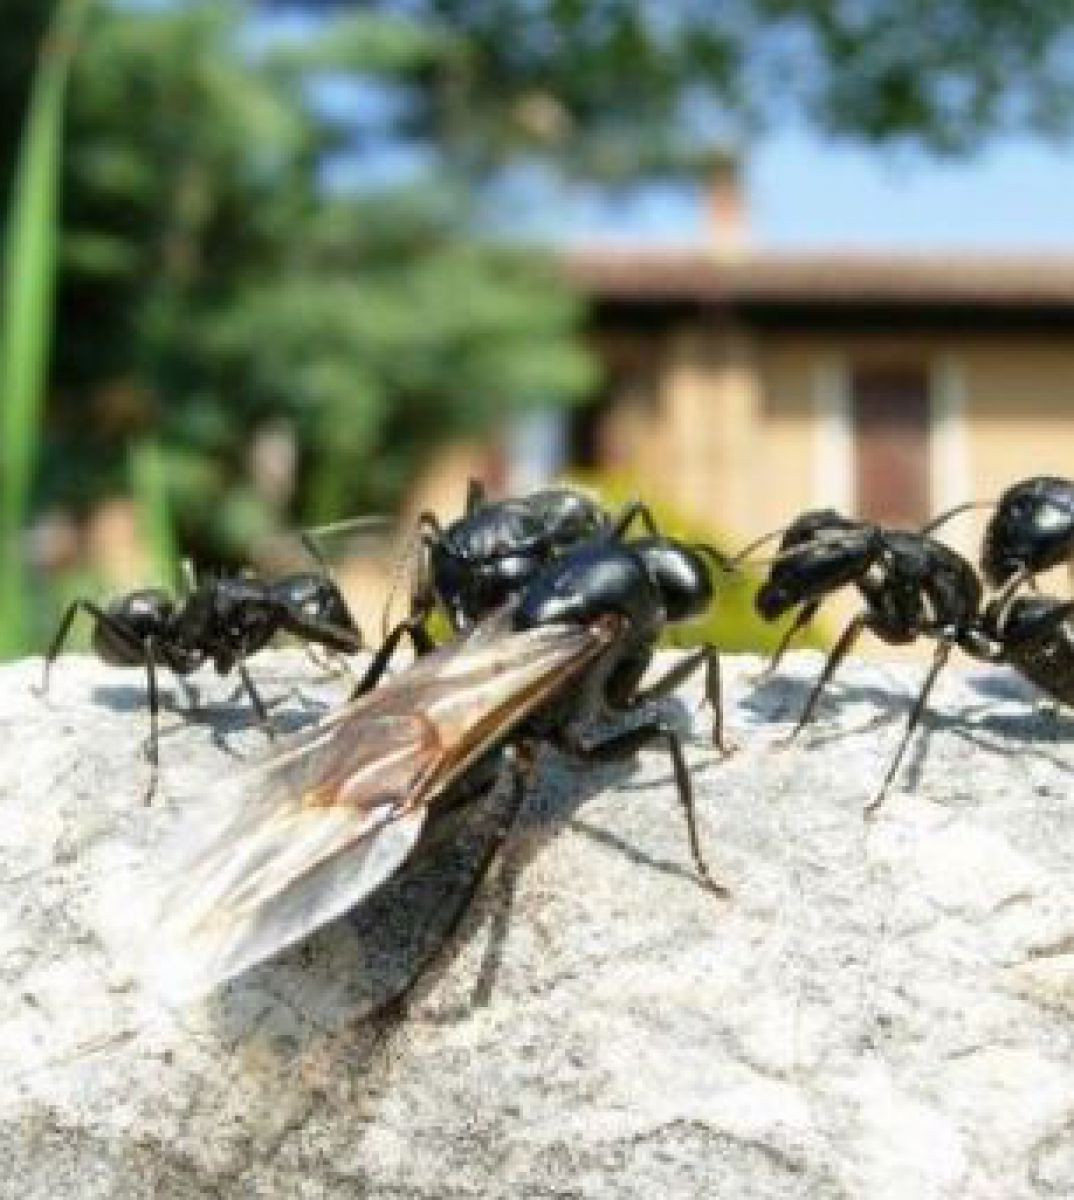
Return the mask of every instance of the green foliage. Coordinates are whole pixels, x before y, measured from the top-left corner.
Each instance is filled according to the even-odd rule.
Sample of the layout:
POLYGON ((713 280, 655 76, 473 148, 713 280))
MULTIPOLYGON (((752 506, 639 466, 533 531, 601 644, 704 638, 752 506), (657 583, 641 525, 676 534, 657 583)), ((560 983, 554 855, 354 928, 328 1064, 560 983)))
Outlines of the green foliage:
POLYGON ((0 311, 0 657, 20 649, 25 635, 26 586, 22 544, 38 450, 50 344, 58 219, 57 206, 66 86, 72 55, 89 0, 63 0, 55 11, 48 42, 35 74, 11 191, 5 243, 2 307, 0 311))
POLYGON ((580 311, 543 261, 517 248, 480 244, 470 234, 468 192, 435 163, 391 183, 326 184, 343 145, 362 157, 361 107, 345 88, 358 79, 391 89, 417 86, 432 66, 458 52, 451 38, 399 18, 343 17, 311 35, 251 39, 241 7, 213 2, 148 8, 101 3, 75 70, 67 173, 60 340, 42 501, 82 508, 108 490, 126 490, 126 445, 152 434, 183 543, 202 559, 247 558, 281 525, 322 523, 346 512, 391 510, 430 451, 451 436, 481 432, 518 410, 578 398, 592 385, 591 362, 571 338, 580 311), (299 464, 298 491, 284 507, 262 495, 247 463, 252 433, 282 425, 294 434, 299 464))
MULTIPOLYGON (((701 620, 668 632, 662 641, 665 645, 683 648, 710 642, 727 651, 772 651, 790 622, 787 618, 775 624, 763 623, 754 610, 752 600, 761 578, 750 569, 728 574, 715 569, 712 574, 717 594, 710 614, 701 620)), ((600 497, 604 504, 614 510, 633 500, 643 500, 650 508, 662 533, 689 543, 702 543, 716 547, 725 553, 733 553, 738 547, 730 546, 719 531, 687 518, 646 488, 640 487, 632 479, 616 476, 587 476, 575 477, 571 482, 600 497)), ((829 642, 823 631, 813 626, 794 645, 804 648, 825 646, 829 642)))
POLYGON ((760 125, 802 112, 826 132, 873 142, 911 141, 942 152, 964 152, 997 130, 1024 129, 1048 135, 1071 128, 1074 66, 1069 50, 1074 0, 855 0, 745 0, 722 4, 712 0, 266 0, 266 7, 359 10, 367 16, 408 14, 428 28, 449 29, 463 50, 434 77, 423 101, 424 124, 468 162, 512 161, 520 152, 541 155, 586 174, 613 178, 690 166, 715 144, 741 146, 760 125))

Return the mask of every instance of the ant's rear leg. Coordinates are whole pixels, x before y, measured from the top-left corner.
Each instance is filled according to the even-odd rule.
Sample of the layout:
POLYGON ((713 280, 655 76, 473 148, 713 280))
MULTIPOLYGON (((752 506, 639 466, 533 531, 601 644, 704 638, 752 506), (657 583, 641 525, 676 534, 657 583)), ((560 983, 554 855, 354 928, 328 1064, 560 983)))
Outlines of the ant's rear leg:
POLYGON ((929 696, 938 676, 946 664, 954 644, 952 640, 945 638, 938 643, 931 666, 917 697, 906 726, 902 739, 880 787, 874 798, 865 808, 864 814, 867 819, 874 818, 884 800, 904 755, 912 736, 924 713, 929 696))
POLYGON ((59 656, 77 614, 81 608, 98 623, 108 629, 118 640, 127 644, 130 648, 136 660, 143 655, 143 641, 120 620, 110 615, 94 603, 84 598, 80 598, 73 601, 66 610, 44 657, 42 681, 40 687, 41 694, 47 694, 52 664, 59 656))
POLYGON ((633 757, 637 751, 654 742, 663 740, 671 758, 677 791, 686 823, 691 854, 700 880, 707 889, 721 896, 729 895, 728 889, 713 878, 703 855, 698 829, 692 784, 679 737, 671 727, 662 721, 653 721, 613 735, 596 744, 586 745, 568 735, 559 738, 555 743, 560 750, 576 761, 583 763, 609 763, 633 757))

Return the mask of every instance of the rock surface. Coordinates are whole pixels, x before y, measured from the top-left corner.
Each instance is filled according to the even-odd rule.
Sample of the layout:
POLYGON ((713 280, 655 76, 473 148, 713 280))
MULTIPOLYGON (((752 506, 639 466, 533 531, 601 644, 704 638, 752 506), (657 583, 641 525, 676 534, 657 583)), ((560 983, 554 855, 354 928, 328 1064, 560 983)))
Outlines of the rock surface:
MULTIPOLYGON (((647 751, 634 763, 581 772, 546 754, 522 821, 455 939, 411 995, 407 1015, 367 1014, 403 984, 431 945, 496 813, 476 810, 472 829, 366 907, 200 1004, 172 1012, 141 992, 98 934, 97 899, 121 866, 151 854, 155 823, 263 746, 227 682, 198 678, 203 705, 190 721, 179 704, 164 718, 162 796, 146 810, 140 744, 147 727, 140 677, 72 656, 59 663, 47 701, 33 694, 39 661, 0 671, 0 1195, 16 1197, 688 1197, 1054 1197, 1074 1195, 1074 802, 1067 793, 1074 724, 1035 707, 1030 692, 1005 672, 948 674, 888 803, 872 824, 860 815, 894 748, 921 667, 847 663, 811 734, 790 750, 778 749, 820 664, 816 654, 793 656, 778 680, 754 689, 755 659, 727 664, 728 724, 740 751, 724 764, 705 746, 697 692, 686 691, 679 719, 695 726, 690 753, 709 862, 733 894, 723 901, 697 886, 665 756, 647 751)), ((282 723, 308 722, 344 685, 314 682, 308 661, 287 651, 253 663, 282 723)))

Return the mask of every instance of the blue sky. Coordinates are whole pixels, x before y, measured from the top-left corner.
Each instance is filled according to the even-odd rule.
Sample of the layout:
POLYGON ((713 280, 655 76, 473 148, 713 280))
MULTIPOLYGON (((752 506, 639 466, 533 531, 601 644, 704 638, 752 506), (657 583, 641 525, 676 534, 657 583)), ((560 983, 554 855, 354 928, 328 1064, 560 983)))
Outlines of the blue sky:
MULTIPOLYGON (((949 162, 908 151, 882 151, 829 143, 802 131, 775 134, 754 149, 747 171, 750 220, 757 244, 770 246, 1007 249, 1074 249, 1074 144, 1060 146, 1022 139, 995 143, 970 160, 949 162)), ((703 236, 702 211, 697 195, 680 187, 649 188, 627 205, 621 198, 610 205, 585 195, 575 197, 567 227, 569 237, 584 240, 594 237, 680 242, 703 236)))
MULTIPOLYGON (((751 149, 747 172, 750 221, 758 245, 789 247, 961 248, 979 250, 1074 250, 1074 141, 1060 145, 1020 137, 994 142, 970 160, 938 160, 910 150, 886 151, 828 142, 800 127, 779 130, 751 149)), ((488 225, 555 240, 611 239, 680 242, 704 237, 703 207, 695 190, 671 185, 643 189, 629 201, 619 194, 611 203, 581 190, 567 196, 537 175, 525 172, 495 197, 485 217, 488 225)), ((277 15, 261 22, 261 34, 302 31, 311 27, 309 16, 277 15)), ((397 161, 387 155, 379 166, 387 175, 414 164, 405 153, 397 161)), ((347 183, 354 165, 341 164, 332 176, 347 183)), ((357 96, 351 84, 341 95, 345 103, 354 105, 357 96)), ((359 175, 369 181, 371 164, 363 163, 359 175)), ((357 102, 373 103, 368 88, 357 102)))
POLYGON ((941 162, 918 155, 886 153, 826 145, 799 133, 774 138, 755 156, 749 174, 749 193, 754 223, 760 241, 777 244, 944 245, 977 248, 1074 248, 1074 145, 1056 146, 1022 140, 997 143, 969 162, 941 162))

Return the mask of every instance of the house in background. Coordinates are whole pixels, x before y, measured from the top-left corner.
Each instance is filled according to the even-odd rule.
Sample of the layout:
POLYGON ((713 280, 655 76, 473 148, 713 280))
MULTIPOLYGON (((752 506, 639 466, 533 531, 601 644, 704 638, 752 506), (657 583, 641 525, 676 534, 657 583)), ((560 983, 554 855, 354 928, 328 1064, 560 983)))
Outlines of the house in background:
MULTIPOLYGON (((499 492, 522 491, 570 470, 596 470, 629 476, 641 495, 665 500, 708 523, 735 547, 810 507, 829 506, 861 517, 909 527, 970 498, 993 498, 1014 479, 1047 472, 1074 477, 1074 253, 1050 255, 871 252, 795 252, 751 246, 736 179, 725 170, 709 191, 709 238, 681 248, 601 244, 567 251, 563 269, 590 304, 589 341, 604 367, 604 386, 587 404, 570 412, 543 414, 511 431, 496 451, 449 453, 422 494, 422 502, 457 514, 466 473, 483 474, 499 492)), ((953 521, 942 536, 975 556, 985 515, 977 513, 953 521)))
MULTIPOLYGON (((567 264, 570 276, 592 301, 592 343, 606 366, 606 389, 572 420, 565 444, 567 465, 626 471, 658 487, 687 512, 706 518, 739 542, 781 524, 801 509, 829 504, 848 514, 911 526, 965 499, 996 496, 1011 480, 1040 472, 1074 476, 1074 257, 1031 258, 991 255, 741 252, 607 248, 574 253, 567 264)), ((973 547, 973 521, 951 526, 951 542, 973 547)))

